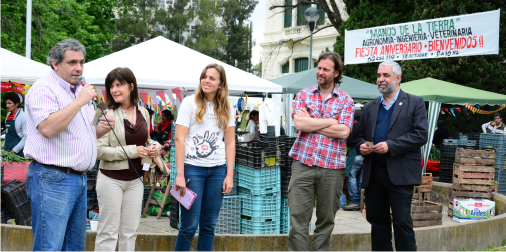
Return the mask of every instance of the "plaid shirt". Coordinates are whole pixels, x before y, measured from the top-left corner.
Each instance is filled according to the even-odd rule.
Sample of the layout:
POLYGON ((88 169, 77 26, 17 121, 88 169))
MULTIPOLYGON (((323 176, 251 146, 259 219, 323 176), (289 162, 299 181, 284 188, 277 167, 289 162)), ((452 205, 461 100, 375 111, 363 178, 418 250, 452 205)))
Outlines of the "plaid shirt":
MULTIPOLYGON (((332 169, 342 169, 346 167, 346 140, 331 138, 315 132, 300 132, 289 154, 293 158, 309 166, 315 166, 332 169)), ((330 118, 338 120, 338 124, 344 124, 352 129, 354 114, 354 103, 351 97, 341 90, 336 87, 323 103, 322 98, 318 85, 301 90, 297 95, 293 104, 293 108, 292 119, 299 109, 306 109, 313 118, 330 118)))

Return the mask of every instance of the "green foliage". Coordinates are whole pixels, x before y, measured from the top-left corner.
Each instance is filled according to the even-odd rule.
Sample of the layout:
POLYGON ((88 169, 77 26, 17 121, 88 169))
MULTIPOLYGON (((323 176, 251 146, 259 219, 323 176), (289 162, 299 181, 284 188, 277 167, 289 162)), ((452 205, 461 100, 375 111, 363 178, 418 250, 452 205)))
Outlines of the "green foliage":
POLYGON ((222 3, 223 9, 222 20, 222 28, 227 35, 228 39, 228 43, 225 47, 225 62, 246 71, 252 72, 251 66, 252 49, 253 45, 252 38, 252 27, 249 26, 247 21, 250 17, 255 7, 259 2, 255 0, 227 0, 222 3))
POLYGON ((129 47, 133 45, 138 44, 162 34, 156 27, 156 18, 155 11, 157 10, 158 6, 157 0, 120 0, 117 10, 117 14, 118 16, 116 20, 117 32, 113 42, 113 50, 118 51, 129 47))
MULTIPOLYGON (((87 62, 106 55, 112 52, 110 43, 112 40, 112 31, 115 27, 113 9, 117 1, 101 0, 43 0, 32 2, 32 14, 31 59, 45 63, 50 48, 60 41, 67 38, 74 38, 80 41, 87 49, 87 62)), ((20 0, 14 0, 10 1, 3 1, 1 4, 2 15, 1 20, 1 33, 2 47, 16 53, 24 56, 26 52, 25 48, 26 40, 26 1, 20 0)))
POLYGON ((260 62, 253 66, 253 74, 259 77, 262 77, 262 63, 260 60, 260 62))
MULTIPOLYGON (((339 29, 340 36, 338 36, 333 50, 344 55, 344 30, 352 30, 422 20, 467 14, 501 9, 501 17, 506 15, 505 1, 494 1, 478 0, 474 1, 440 0, 380 0, 376 1, 366 0, 351 0, 347 2, 350 17, 339 29)), ((402 82, 406 82, 429 77, 462 85, 503 94, 506 94, 506 57, 505 53, 506 45, 506 40, 502 39, 499 43, 499 55, 491 55, 429 59, 399 61, 403 71, 402 82)), ((347 65, 344 70, 345 75, 368 82, 374 83, 378 64, 360 64, 358 65, 347 65)), ((506 19, 502 18, 500 22, 500 38, 506 37, 506 19)))
POLYGON ((163 7, 155 11, 155 20, 158 25, 157 28, 166 38, 181 44, 184 42, 184 38, 183 34, 189 31, 190 22, 194 20, 196 16, 196 11, 195 7, 189 5, 190 1, 188 0, 176 0, 173 5, 171 5, 166 11, 163 7))
POLYGON ((206 55, 221 61, 225 60, 225 55, 223 54, 223 50, 227 45, 227 38, 223 30, 218 28, 215 19, 221 14, 220 3, 212 0, 200 0, 196 8, 198 20, 194 30, 187 40, 185 45, 188 47, 193 49, 206 55))

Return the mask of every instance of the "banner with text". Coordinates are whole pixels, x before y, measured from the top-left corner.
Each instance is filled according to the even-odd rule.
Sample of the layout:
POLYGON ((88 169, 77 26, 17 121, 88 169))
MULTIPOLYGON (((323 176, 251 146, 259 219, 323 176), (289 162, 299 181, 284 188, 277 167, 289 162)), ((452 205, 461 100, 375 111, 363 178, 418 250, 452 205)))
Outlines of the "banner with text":
POLYGON ((499 30, 500 14, 500 10, 458 16, 419 21, 350 31, 345 31, 345 65, 387 61, 388 60, 407 60, 448 57, 456 57, 476 55, 499 54, 499 30))

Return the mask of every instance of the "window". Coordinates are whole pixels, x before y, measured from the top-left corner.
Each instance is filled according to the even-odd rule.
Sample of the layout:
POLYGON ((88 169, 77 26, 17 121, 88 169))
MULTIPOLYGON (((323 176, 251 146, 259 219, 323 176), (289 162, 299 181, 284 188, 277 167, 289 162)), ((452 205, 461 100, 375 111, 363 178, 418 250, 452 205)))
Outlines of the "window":
POLYGON ((288 62, 283 65, 282 66, 282 71, 283 75, 285 73, 289 73, 289 62, 288 62))
POLYGON ((316 21, 316 25, 323 25, 325 22, 325 13, 321 8, 320 6, 317 6, 317 8, 320 14, 320 16, 317 22, 316 21))
MULTIPOLYGON (((303 26, 308 24, 307 20, 305 19, 305 15, 304 15, 306 10, 312 5, 308 4, 306 5, 299 5, 297 8, 297 26, 303 26)), ((299 3, 305 0, 298 0, 299 3)))
POLYGON ((190 28, 190 35, 192 35, 195 31, 195 26, 191 25, 190 28))
POLYGON ((316 61, 315 60, 313 68, 317 68, 318 66, 318 62, 316 61))
MULTIPOLYGON (((284 18, 284 28, 288 28, 292 26, 292 8, 290 7, 285 7, 284 18)), ((285 5, 292 5, 292 0, 285 0, 285 5)))
POLYGON ((308 70, 308 57, 304 58, 295 59, 295 73, 303 71, 308 70))

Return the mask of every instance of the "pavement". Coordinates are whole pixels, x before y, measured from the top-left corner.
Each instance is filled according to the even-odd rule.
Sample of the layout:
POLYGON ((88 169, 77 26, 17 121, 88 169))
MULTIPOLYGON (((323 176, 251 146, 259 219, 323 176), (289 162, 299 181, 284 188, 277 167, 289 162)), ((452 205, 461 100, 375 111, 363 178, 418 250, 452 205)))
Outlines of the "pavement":
MULTIPOLYGON (((333 232, 355 233, 356 232, 370 232, 371 226, 361 212, 357 211, 345 211, 341 208, 337 213, 335 219, 335 224, 333 232)), ((147 233, 156 233, 177 234, 179 231, 170 227, 170 220, 167 216, 163 216, 159 219, 154 216, 148 216, 145 218, 141 218, 140 224, 138 232, 147 233)), ((443 207, 443 225, 457 223, 447 215, 448 207, 443 207)), ((316 207, 313 209, 312 230, 315 230, 316 214, 316 207)))

